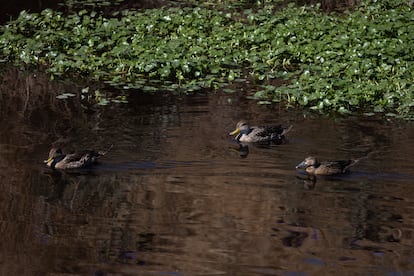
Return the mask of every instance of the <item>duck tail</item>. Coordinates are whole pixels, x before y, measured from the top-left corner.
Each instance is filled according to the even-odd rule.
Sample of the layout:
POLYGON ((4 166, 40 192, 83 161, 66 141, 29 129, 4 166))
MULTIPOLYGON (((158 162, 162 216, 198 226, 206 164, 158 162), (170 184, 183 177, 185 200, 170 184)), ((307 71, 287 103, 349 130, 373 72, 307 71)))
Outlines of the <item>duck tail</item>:
POLYGON ((109 148, 105 151, 99 151, 98 154, 102 156, 107 154, 113 147, 113 144, 111 144, 109 148))
POLYGON ((348 172, 349 168, 353 166, 359 162, 359 159, 349 159, 347 160, 343 160, 337 161, 341 164, 342 168, 342 173, 348 172))
POLYGON ((360 157, 355 159, 352 159, 353 163, 351 164, 353 165, 359 162, 360 161, 368 158, 372 155, 376 153, 379 153, 377 152, 379 151, 375 150, 373 151, 372 151, 363 156, 360 157))
POLYGON ((351 161, 349 165, 346 167, 348 168, 355 165, 356 164, 362 159, 360 158, 356 159, 352 159, 349 161, 351 161))
POLYGON ((293 125, 291 125, 288 127, 283 129, 283 131, 281 135, 281 136, 285 135, 289 132, 290 132, 293 127, 293 125))

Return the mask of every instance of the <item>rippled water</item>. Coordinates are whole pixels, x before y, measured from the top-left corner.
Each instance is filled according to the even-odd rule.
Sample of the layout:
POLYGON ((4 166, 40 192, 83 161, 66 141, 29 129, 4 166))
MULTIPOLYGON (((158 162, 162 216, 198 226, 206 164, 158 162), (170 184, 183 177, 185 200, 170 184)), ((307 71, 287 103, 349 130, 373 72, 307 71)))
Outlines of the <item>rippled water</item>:
POLYGON ((135 94, 126 105, 99 107, 82 106, 78 98, 56 101, 51 92, 61 93, 79 89, 63 84, 55 85, 42 78, 14 72, 3 76, 1 87, 0 181, 0 275, 292 275, 334 274, 363 275, 414 273, 414 214, 414 170, 411 160, 414 153, 414 127, 413 123, 366 117, 329 119, 257 104, 237 94, 213 93, 176 96, 162 94, 148 95, 135 94), (45 168, 43 162, 52 144, 62 144, 66 150, 81 148, 105 149, 113 143, 113 148, 96 168, 68 173, 55 172, 45 168), (241 118, 260 124, 280 123, 294 126, 285 145, 251 146, 242 149, 227 135, 241 118), (362 158, 349 174, 338 177, 321 177, 312 182, 293 168, 309 154, 325 159, 346 158, 362 158))

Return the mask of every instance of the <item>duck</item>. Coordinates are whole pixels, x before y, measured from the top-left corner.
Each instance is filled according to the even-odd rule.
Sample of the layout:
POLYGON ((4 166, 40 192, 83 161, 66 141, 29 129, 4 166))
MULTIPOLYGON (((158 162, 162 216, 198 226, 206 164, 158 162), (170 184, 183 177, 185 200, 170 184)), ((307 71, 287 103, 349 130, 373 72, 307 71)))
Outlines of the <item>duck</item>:
POLYGON ((280 144, 285 141, 285 135, 291 130, 292 126, 285 128, 280 125, 260 127, 256 126, 251 126, 244 120, 242 120, 237 123, 235 130, 229 133, 229 135, 233 136, 237 142, 250 143, 271 143, 280 144))
POLYGON ((99 158, 104 155, 110 150, 111 146, 108 150, 104 152, 100 151, 99 152, 91 150, 85 150, 81 152, 66 154, 64 154, 61 148, 53 148, 50 150, 48 159, 44 161, 49 168, 62 170, 67 169, 71 169, 86 168, 91 166, 97 163, 99 158))
POLYGON ((318 161, 316 157, 309 156, 296 166, 296 169, 304 169, 307 174, 312 175, 330 175, 343 174, 347 172, 351 166, 355 165, 359 160, 355 159, 342 160, 322 161, 318 161))

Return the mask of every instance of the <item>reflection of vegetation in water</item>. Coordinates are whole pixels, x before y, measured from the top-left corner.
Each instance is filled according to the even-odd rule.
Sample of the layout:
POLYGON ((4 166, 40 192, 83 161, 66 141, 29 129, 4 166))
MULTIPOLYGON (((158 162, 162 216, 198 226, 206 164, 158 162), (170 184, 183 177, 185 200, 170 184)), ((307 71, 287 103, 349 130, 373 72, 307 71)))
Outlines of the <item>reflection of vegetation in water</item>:
MULTIPOLYGON (((93 106, 96 102, 94 99, 89 102, 78 97, 69 97, 65 100, 58 100, 56 95, 73 95, 78 88, 73 83, 55 82, 50 82, 48 77, 43 74, 30 74, 13 69, 9 69, 1 73, 0 96, 0 128, 8 131, 1 132, 0 138, 0 144, 4 144, 13 149, 20 146, 25 149, 25 153, 21 155, 17 154, 11 154, 11 158, 22 158, 18 156, 30 156, 45 144, 49 146, 58 141, 58 145, 69 143, 73 140, 86 147, 93 143, 97 142, 100 136, 96 135, 94 139, 87 138, 93 130, 96 123, 93 119, 95 115, 93 106)), ((5 160, 0 160, 0 164, 5 160)))
POLYGON ((69 8, 70 9, 81 8, 85 8, 89 7, 94 8, 100 8, 105 7, 118 5, 123 2, 125 1, 123 0, 115 0, 110 1, 104 0, 69 0, 62 3, 61 4, 61 5, 69 8))
POLYGON ((387 112, 412 118, 414 66, 413 62, 414 28, 412 18, 414 13, 407 1, 372 1, 366 0, 356 9, 343 16, 322 13, 317 7, 288 7, 275 12, 276 5, 270 1, 268 5, 262 3, 257 10, 248 9, 240 11, 228 9, 224 11, 204 7, 198 8, 169 8, 153 9, 140 12, 125 10, 113 17, 106 17, 99 12, 82 10, 76 13, 67 15, 49 10, 36 14, 22 12, 18 19, 3 27, 0 37, 0 59, 35 66, 45 67, 52 76, 83 75, 124 89, 137 88, 148 90, 162 89, 191 91, 204 87, 212 87, 234 81, 250 78, 264 85, 253 97, 264 103, 281 101, 293 105, 299 105, 326 112, 350 112, 362 109, 375 112, 387 112), (285 78, 288 84, 278 87, 272 86, 272 79, 285 78))

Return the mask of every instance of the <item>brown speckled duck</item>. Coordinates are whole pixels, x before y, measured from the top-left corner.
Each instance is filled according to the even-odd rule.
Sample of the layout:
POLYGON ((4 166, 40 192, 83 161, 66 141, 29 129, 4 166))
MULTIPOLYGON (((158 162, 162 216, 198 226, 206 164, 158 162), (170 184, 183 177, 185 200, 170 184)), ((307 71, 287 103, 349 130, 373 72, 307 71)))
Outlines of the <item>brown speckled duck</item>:
POLYGON ((106 154, 110 149, 110 148, 105 152, 98 152, 90 150, 86 150, 78 153, 64 154, 60 148, 52 148, 49 153, 49 158, 44 161, 46 165, 53 169, 70 169, 85 168, 97 163, 98 158, 106 154))
POLYGON ((285 141, 285 135, 291 130, 292 126, 285 128, 280 125, 263 127, 251 126, 245 121, 241 120, 236 124, 236 129, 228 134, 235 136, 235 140, 239 142, 254 143, 269 143, 271 142, 279 144, 285 141))
POLYGON ((313 175, 329 175, 342 174, 347 172, 350 167, 356 164, 359 161, 355 159, 346 160, 324 161, 319 161, 314 157, 308 157, 297 165, 295 169, 304 169, 308 174, 313 175))

